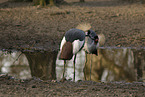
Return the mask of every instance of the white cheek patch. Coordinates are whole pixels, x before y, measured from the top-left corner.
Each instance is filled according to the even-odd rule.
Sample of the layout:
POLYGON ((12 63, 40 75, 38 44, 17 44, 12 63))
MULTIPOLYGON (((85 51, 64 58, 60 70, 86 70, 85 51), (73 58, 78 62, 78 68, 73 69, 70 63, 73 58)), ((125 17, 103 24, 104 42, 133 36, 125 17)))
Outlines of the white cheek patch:
POLYGON ((86 41, 82 40, 84 41, 76 40, 73 42, 73 54, 75 54, 79 52, 82 48, 84 46, 84 42, 86 41))
POLYGON ((88 32, 85 32, 85 35, 88 35, 88 32))

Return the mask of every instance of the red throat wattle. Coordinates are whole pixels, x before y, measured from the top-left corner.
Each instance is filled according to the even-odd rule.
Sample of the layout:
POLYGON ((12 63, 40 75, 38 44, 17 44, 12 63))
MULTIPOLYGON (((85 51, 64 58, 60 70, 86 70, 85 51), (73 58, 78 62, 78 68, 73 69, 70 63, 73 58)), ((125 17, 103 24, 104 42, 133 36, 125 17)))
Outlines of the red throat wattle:
POLYGON ((98 42, 98 39, 95 39, 95 44, 99 43, 98 42))

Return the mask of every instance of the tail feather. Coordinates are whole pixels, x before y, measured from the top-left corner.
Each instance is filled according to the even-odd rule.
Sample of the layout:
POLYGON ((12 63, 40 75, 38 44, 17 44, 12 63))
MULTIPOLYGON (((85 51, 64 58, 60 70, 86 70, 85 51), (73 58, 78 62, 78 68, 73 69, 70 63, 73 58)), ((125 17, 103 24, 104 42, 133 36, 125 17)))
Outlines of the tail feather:
POLYGON ((87 31, 91 29, 91 24, 89 23, 83 23, 79 24, 76 28, 77 29, 84 30, 82 31, 87 31))
POLYGON ((63 60, 68 60, 72 59, 73 55, 73 47, 71 42, 66 42, 63 46, 61 51, 60 56, 59 58, 63 60))

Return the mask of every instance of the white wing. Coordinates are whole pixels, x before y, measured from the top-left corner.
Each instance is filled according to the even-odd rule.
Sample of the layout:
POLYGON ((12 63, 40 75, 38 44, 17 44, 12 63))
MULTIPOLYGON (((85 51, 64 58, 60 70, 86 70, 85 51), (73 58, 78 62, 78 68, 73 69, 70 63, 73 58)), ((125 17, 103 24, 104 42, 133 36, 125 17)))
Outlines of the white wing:
POLYGON ((83 48, 85 40, 81 41, 79 40, 75 40, 73 43, 73 54, 76 54, 77 53, 83 48))
POLYGON ((66 42, 66 40, 64 36, 61 42, 60 49, 61 50, 63 46, 66 42))
MULTIPOLYGON (((86 41, 82 40, 84 41, 76 40, 72 43, 73 45, 73 54, 75 54, 79 52, 81 48, 82 49, 84 45, 84 43, 86 41)), ((63 46, 66 42, 66 40, 64 36, 61 42, 60 49, 61 52, 63 46)))

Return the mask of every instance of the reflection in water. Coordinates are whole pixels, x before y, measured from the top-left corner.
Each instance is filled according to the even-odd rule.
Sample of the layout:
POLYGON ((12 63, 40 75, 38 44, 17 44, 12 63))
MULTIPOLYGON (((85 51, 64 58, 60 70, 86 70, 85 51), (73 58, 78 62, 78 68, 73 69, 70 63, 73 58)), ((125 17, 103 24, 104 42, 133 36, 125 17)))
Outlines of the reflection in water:
POLYGON ((24 54, 21 54, 21 52, 17 52, 9 53, 6 51, 4 52, 0 51, 0 73, 8 74, 15 77, 16 78, 24 79, 29 78, 31 77, 30 72, 29 65, 27 60, 24 54))
MULTIPOLYGON (((80 51, 77 55, 76 59, 76 63, 75 68, 76 66, 75 70, 76 68, 76 73, 75 76, 76 74, 75 80, 83 80, 84 76, 83 69, 85 62, 85 52, 84 51, 80 51)), ((68 61, 67 60, 65 75, 66 79, 73 79, 74 70, 73 67, 73 58, 74 58, 73 56, 72 60, 68 61)), ((57 80, 61 80, 63 72, 64 65, 64 61, 63 60, 59 60, 57 57, 56 64, 57 78, 57 80)))
POLYGON ((130 81, 135 80, 135 78, 134 63, 133 65, 134 61, 133 52, 129 49, 99 49, 98 54, 99 52, 99 56, 95 56, 93 55, 87 54, 87 57, 88 61, 87 61, 85 70, 86 74, 86 79, 89 80, 90 80, 90 72, 89 74, 88 69, 90 69, 90 64, 92 64, 92 71, 91 80, 95 81, 99 81, 100 80, 105 82, 106 81, 115 81, 113 80, 118 81, 123 80, 130 81))
POLYGON ((56 65, 56 60, 57 52, 24 52, 24 53, 26 56, 28 60, 30 69, 31 71, 31 75, 41 79, 44 80, 52 80, 56 79, 56 69, 55 71, 56 65))
MULTIPOLYGON (((85 62, 85 54, 83 50, 77 57, 77 66, 76 64, 77 72, 77 80, 81 79, 82 80, 84 79, 84 75, 85 74, 85 78, 86 80, 99 81, 105 82, 108 81, 138 81, 145 81, 145 50, 133 50, 125 48, 123 49, 111 49, 106 48, 102 49, 99 49, 98 51, 99 55, 98 56, 91 54, 86 54, 86 59, 87 59, 86 63, 85 62), (90 74, 90 64, 92 64, 91 73, 91 77, 90 74), (83 71, 83 67, 84 69, 84 74, 81 72, 83 71), (85 69, 84 66, 85 63, 86 65, 85 64, 85 69), (81 53, 81 57, 80 55, 81 53), (79 72, 78 70, 79 68, 79 72)), ((67 79, 72 78, 73 78, 73 66, 72 59, 68 64, 66 76, 67 79)), ((63 61, 61 61, 57 59, 56 63, 57 65, 57 75, 60 80, 63 70, 63 61)))
MULTIPOLYGON (((102 82, 111 81, 145 81, 145 49, 140 50, 130 49, 125 49, 127 48, 121 49, 114 49, 102 48, 104 49, 99 49, 98 54, 99 52, 99 56, 91 55, 93 54, 88 54, 86 55, 87 57, 85 58, 85 52, 83 51, 79 52, 79 54, 77 54, 76 65, 76 81, 79 80, 84 80, 84 76, 83 69, 85 73, 86 80, 90 80, 90 78, 94 81, 104 81, 102 82), (91 73, 91 78, 90 75, 90 64, 92 64, 91 73), (85 60, 86 58, 87 60, 85 65, 85 60)), ((17 78, 25 79, 26 78, 30 78, 31 76, 30 70, 28 64, 29 62, 27 60, 25 55, 20 52, 14 52, 10 54, 10 53, 0 51, 0 73, 8 73, 8 74, 16 77, 17 78), (21 53, 21 55, 19 58, 17 57, 20 55, 21 53), (16 60, 17 58, 19 59, 17 60, 16 60)), ((56 63, 56 72, 57 80, 59 80, 62 78, 63 68, 63 61, 57 58, 56 63)), ((67 79, 73 79, 73 63, 72 61, 73 60, 69 61, 68 62, 66 70, 65 75, 67 79)), ((46 55, 45 53, 45 58, 47 58, 46 55)), ((42 54, 41 54, 42 56, 44 55, 42 54)))

